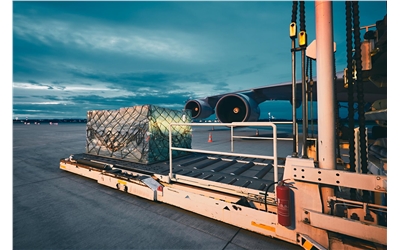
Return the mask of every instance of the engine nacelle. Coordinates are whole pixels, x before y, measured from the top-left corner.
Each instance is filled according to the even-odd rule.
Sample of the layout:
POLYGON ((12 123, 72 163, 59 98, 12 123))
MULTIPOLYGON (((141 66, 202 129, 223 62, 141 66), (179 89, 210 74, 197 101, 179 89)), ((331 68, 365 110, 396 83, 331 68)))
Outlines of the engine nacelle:
MULTIPOLYGON (((297 109, 298 108, 302 105, 302 102, 300 98, 297 98, 296 100, 296 104, 295 108, 297 109)), ((293 100, 291 99, 289 100, 291 105, 293 106, 293 100)))
POLYGON ((195 100, 191 100, 186 103, 184 108, 187 109, 191 110, 193 120, 194 119, 203 119, 208 117, 213 114, 214 114, 214 110, 208 103, 201 99, 197 99, 195 100))
POLYGON ((219 99, 216 105, 216 115, 221 123, 242 122, 247 122, 258 121, 260 114, 260 110, 257 102, 248 96, 244 94, 228 94, 219 99))

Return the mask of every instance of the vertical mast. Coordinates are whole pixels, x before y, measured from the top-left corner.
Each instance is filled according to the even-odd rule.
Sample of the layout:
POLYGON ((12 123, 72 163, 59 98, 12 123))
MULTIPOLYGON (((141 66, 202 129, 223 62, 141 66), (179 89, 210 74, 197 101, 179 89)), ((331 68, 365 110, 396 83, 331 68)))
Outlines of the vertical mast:
POLYGON ((316 33, 317 75, 318 87, 317 91, 318 109, 318 133, 319 163, 319 168, 334 169, 335 167, 335 112, 334 89, 334 77, 333 66, 334 60, 333 55, 334 51, 333 44, 333 33, 332 10, 332 2, 330 1, 317 0, 315 3, 316 19, 316 33))
MULTIPOLYGON (((317 90, 318 118, 318 146, 319 150, 318 155, 319 167, 325 169, 336 169, 335 146, 335 112, 334 89, 334 75, 333 68, 334 59, 333 55, 334 51, 333 44, 333 33, 332 10, 332 2, 330 1, 317 0, 315 3, 316 23, 316 50, 317 76, 318 86, 317 90)), ((327 187, 321 187, 322 200, 326 201, 328 197, 334 195, 334 191, 333 188, 327 187)), ((323 204, 325 214, 329 210, 328 205, 325 201, 323 204)))

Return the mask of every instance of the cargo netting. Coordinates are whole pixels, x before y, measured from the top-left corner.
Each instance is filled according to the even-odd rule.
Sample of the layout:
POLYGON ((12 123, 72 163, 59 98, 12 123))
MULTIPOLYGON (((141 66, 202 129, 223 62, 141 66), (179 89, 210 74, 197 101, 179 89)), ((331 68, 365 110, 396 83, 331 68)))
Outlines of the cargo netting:
MULTIPOLYGON (((86 141, 86 153, 96 155, 126 160, 143 164, 150 164, 162 161, 169 160, 169 123, 189 123, 193 121, 189 110, 178 111, 151 105, 143 105, 124 108, 117 110, 93 110, 87 112, 86 141)), ((191 148, 192 136, 191 126, 185 125, 183 126, 173 126, 171 130, 172 132, 172 147, 191 148)), ((172 158, 188 154, 187 152, 173 150, 172 158)))

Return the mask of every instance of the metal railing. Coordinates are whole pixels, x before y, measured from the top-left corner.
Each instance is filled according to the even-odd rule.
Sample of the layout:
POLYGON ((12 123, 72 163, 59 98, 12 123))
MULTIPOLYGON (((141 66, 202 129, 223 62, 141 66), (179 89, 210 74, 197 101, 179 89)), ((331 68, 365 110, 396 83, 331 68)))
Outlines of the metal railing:
MULTIPOLYGON (((235 138, 242 139, 251 139, 268 140, 275 138, 273 137, 257 136, 257 137, 239 136, 235 136, 233 132, 233 127, 231 127, 231 152, 235 151, 234 150, 233 141, 235 138)), ((292 122, 268 122, 276 125, 285 124, 292 124, 292 122)), ((282 137, 277 137, 276 135, 276 139, 279 140, 293 140, 293 136, 292 138, 282 137)), ((296 132, 296 141, 298 142, 298 125, 296 122, 296 128, 295 126, 296 132)), ((296 145, 297 153, 298 151, 298 143, 296 145)), ((255 126, 258 127, 261 127, 257 125, 253 125, 255 126)))
POLYGON ((274 176, 274 182, 278 182, 278 163, 277 140, 277 126, 272 122, 238 122, 236 123, 219 123, 215 124, 199 123, 171 123, 169 126, 169 165, 170 169, 169 176, 170 180, 174 179, 173 168, 173 164, 172 151, 174 150, 181 151, 198 153, 213 154, 231 156, 245 157, 263 159, 273 160, 274 176), (233 151, 233 146, 234 138, 240 138, 233 135, 233 128, 238 127, 262 127, 272 127, 273 133, 272 138, 267 139, 272 139, 273 147, 273 154, 272 156, 253 154, 226 152, 206 150, 175 147, 173 147, 172 142, 172 127, 175 126, 209 126, 207 127, 215 126, 230 127, 231 131, 231 151, 233 151))

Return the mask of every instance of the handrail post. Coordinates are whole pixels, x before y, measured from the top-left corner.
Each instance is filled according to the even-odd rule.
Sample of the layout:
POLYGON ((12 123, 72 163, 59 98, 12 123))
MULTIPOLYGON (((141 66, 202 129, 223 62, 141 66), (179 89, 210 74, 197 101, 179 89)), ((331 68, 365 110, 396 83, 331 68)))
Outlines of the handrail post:
MULTIPOLYGON (((277 130, 276 125, 272 123, 273 133, 273 148, 274 166, 274 182, 277 182, 278 180, 278 160, 277 143, 277 130)), ((277 183, 276 185, 275 183, 275 191, 276 189, 277 183)))
POLYGON ((173 177, 172 168, 172 125, 170 122, 169 127, 169 164, 170 170, 169 175, 170 181, 173 177))
POLYGON ((299 135, 298 124, 297 121, 295 127, 296 125, 296 151, 298 154, 299 151, 299 147, 298 149, 299 145, 299 137, 298 139, 299 135))
POLYGON ((233 139, 234 141, 233 134, 234 136, 233 129, 233 125, 230 125, 231 129, 231 152, 234 152, 234 146, 233 139))

